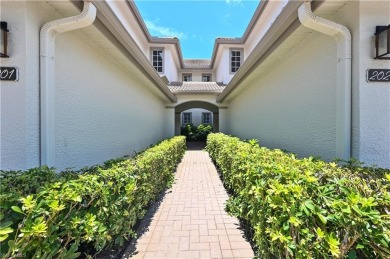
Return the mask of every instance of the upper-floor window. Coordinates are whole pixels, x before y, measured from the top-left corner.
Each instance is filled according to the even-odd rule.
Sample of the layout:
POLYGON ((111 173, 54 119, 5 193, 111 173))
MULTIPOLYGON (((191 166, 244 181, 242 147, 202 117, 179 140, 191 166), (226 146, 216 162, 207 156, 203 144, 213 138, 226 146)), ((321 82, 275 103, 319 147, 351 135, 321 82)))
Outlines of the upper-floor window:
POLYGON ((163 68, 164 54, 163 49, 151 49, 152 62, 153 66, 156 70, 159 73, 163 73, 164 66, 163 68))
POLYGON ((230 52, 230 73, 235 73, 240 67, 242 63, 243 55, 243 50, 241 49, 231 49, 230 52))
POLYGON ((192 74, 190 73, 185 73, 187 74, 183 74, 183 80, 184 82, 188 82, 192 81, 192 74))
POLYGON ((182 116, 183 116, 182 119, 182 125, 184 125, 191 124, 192 122, 192 113, 188 112, 184 112, 182 116))
POLYGON ((203 113, 202 114, 202 124, 211 124, 211 113, 207 112, 203 113))
POLYGON ((210 82, 211 80, 211 74, 202 74, 202 82, 210 82))

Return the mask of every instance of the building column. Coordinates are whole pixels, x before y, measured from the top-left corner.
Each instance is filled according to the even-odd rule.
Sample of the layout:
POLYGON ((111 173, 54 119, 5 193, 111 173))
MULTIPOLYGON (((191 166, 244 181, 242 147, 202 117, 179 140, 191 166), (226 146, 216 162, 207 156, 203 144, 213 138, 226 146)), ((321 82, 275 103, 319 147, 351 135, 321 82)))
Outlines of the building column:
POLYGON ((213 132, 219 132, 219 112, 213 112, 213 132))
POLYGON ((224 133, 228 133, 228 122, 227 107, 219 107, 219 131, 224 133))
POLYGON ((175 128, 175 135, 178 136, 180 135, 181 127, 180 128, 181 113, 179 112, 175 112, 175 124, 174 122, 175 128))
POLYGON ((166 133, 166 137, 173 137, 175 134, 175 107, 173 106, 167 106, 166 109, 166 118, 165 123, 166 133))

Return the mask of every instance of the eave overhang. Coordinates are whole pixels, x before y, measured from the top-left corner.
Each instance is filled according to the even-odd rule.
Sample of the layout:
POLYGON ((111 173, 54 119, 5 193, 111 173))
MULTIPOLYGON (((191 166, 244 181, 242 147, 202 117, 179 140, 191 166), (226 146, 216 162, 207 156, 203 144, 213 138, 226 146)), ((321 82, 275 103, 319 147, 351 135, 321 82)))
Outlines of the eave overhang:
MULTIPOLYGON (((175 103, 177 102, 177 98, 169 89, 165 80, 159 75, 130 34, 106 1, 92 0, 91 2, 95 5, 98 10, 97 14, 97 18, 94 23, 99 30, 124 54, 129 61, 136 65, 142 74, 150 80, 153 84, 170 102, 175 103)), ((73 4, 80 9, 81 7, 82 1, 72 1, 73 4)))
MULTIPOLYGON (((297 1, 289 1, 275 21, 273 23, 270 28, 258 43, 251 53, 233 77, 224 90, 217 98, 217 102, 223 102, 240 84, 251 73, 269 56, 298 28, 301 24, 298 18, 298 8, 306 1, 301 0, 297 1)), ((319 8, 324 2, 324 0, 312 2, 312 9, 315 10, 319 8)))

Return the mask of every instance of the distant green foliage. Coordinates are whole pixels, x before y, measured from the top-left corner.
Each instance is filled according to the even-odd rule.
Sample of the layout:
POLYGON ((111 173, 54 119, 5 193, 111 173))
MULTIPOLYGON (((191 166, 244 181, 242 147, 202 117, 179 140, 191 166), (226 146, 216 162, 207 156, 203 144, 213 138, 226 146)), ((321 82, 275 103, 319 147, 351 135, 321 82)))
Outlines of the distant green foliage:
POLYGON ((53 170, 46 167, 32 169, 25 172, 17 171, 1 171, 0 178, 0 241, 2 258, 77 258, 82 253, 78 251, 80 245, 91 245, 97 252, 114 244, 123 244, 125 240, 134 237, 135 232, 133 228, 137 221, 143 217, 150 202, 156 198, 159 193, 172 183, 174 169, 184 155, 185 149, 185 137, 176 137, 171 139, 163 141, 156 146, 150 148, 131 159, 120 158, 108 161, 102 166, 97 166, 83 169, 80 173, 69 171, 57 174, 53 170))
POLYGON ((186 124, 188 125, 182 127, 181 130, 181 135, 187 136, 186 137, 186 139, 190 141, 205 141, 207 138, 208 134, 210 134, 211 133, 213 129, 211 125, 207 124, 206 125, 202 124, 201 124, 197 127, 192 124, 186 124))
POLYGON ((297 159, 294 154, 282 152, 281 150, 270 150, 260 146, 254 141, 247 143, 221 133, 208 135, 206 149, 219 168, 225 185, 233 192, 227 203, 228 212, 249 222, 254 232, 254 240, 259 258, 390 258, 390 170, 377 168, 364 168, 354 162, 343 168, 334 163, 328 163, 312 158, 297 159))

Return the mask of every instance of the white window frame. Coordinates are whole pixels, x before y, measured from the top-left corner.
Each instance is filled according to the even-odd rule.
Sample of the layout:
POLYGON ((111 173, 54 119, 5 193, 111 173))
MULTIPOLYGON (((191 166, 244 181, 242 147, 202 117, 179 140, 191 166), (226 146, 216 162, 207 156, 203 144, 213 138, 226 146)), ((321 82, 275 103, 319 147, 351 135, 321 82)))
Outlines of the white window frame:
POLYGON ((242 65, 243 63, 244 54, 244 50, 241 48, 231 48, 229 52, 229 73, 231 74, 235 74, 242 65), (233 52, 239 52, 240 54, 240 61, 232 61, 234 60, 232 59, 237 57, 233 57, 233 52), (232 71, 235 66, 233 68, 232 63, 233 62, 238 62, 240 63, 239 66, 236 71, 232 71))
POLYGON ((202 112, 202 119, 201 117, 202 121, 202 125, 203 124, 211 125, 212 123, 212 119, 211 112, 202 112), (209 116, 209 121, 207 124, 204 119, 206 114, 209 116))
POLYGON ((182 125, 184 126, 188 124, 192 124, 192 113, 190 112, 183 112, 182 115, 182 125), (185 115, 186 115, 189 114, 190 119, 189 123, 185 123, 185 115))
MULTIPOLYGON (((164 48, 151 48, 150 51, 150 59, 153 66, 159 74, 164 74, 165 67, 164 64, 165 57, 164 48), (159 67, 157 64, 157 68, 154 64, 154 51, 161 51, 162 53, 162 59, 161 63, 162 61, 161 71, 158 71, 158 67, 159 67)), ((155 61, 158 62, 160 61, 155 61)))
POLYGON ((202 77, 202 82, 211 82, 212 80, 212 74, 210 73, 204 73, 203 72, 202 77), (203 76, 204 78, 205 76, 209 76, 210 81, 209 79, 209 81, 204 81, 204 80, 203 76))
POLYGON ((185 82, 184 78, 185 80, 185 77, 190 77, 190 80, 186 80, 186 82, 191 82, 192 80, 192 73, 183 73, 182 76, 182 81, 185 82))

